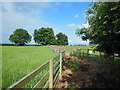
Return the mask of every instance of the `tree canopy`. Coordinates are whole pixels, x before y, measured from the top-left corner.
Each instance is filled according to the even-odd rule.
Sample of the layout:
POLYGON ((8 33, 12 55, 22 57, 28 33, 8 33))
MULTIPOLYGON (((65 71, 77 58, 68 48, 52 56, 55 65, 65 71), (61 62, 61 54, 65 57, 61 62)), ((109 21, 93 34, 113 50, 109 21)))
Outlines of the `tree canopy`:
POLYGON ((52 45, 56 44, 54 33, 52 28, 43 28, 43 27, 37 30, 36 28, 34 31, 34 36, 33 34, 34 38, 35 43, 41 44, 44 45, 52 45))
MULTIPOLYGON (((34 32, 33 37, 35 38, 33 38, 36 44, 37 43, 43 45, 68 45, 68 39, 67 35, 66 35, 62 33, 60 33, 55 36, 52 28, 45 28, 43 27, 39 29, 35 29, 34 32)), ((9 39, 10 41, 15 43, 16 44, 21 45, 19 46, 25 45, 25 44, 30 42, 31 41, 31 37, 27 31, 28 30, 25 30, 21 28, 19 29, 17 29, 13 32, 14 33, 10 35, 9 39)))
POLYGON ((90 26, 87 28, 82 28, 77 30, 76 33, 77 35, 82 37, 83 40, 85 40, 89 39, 91 42, 89 43, 95 44, 97 45, 96 49, 105 53, 108 55, 112 55, 116 53, 120 55, 120 2, 94 2, 96 3, 92 3, 86 11, 87 17, 86 17, 88 21, 90 26))
POLYGON ((23 45, 26 43, 27 43, 31 41, 31 37, 27 31, 21 28, 20 29, 16 29, 13 33, 13 34, 10 35, 9 39, 10 41, 16 43, 14 44, 23 45))
POLYGON ((59 33, 56 35, 57 39, 57 45, 68 45, 68 39, 67 35, 66 35, 62 33, 59 33))

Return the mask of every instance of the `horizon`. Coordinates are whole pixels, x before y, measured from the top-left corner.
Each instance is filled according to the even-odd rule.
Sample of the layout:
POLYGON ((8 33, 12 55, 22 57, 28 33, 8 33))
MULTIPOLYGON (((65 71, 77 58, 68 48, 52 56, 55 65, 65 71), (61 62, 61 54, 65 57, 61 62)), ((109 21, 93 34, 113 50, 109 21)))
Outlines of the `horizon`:
MULTIPOLYGON (((15 43, 0 43, 1 46, 2 44, 5 45, 8 44, 8 45, 17 45, 15 43)), ((78 45, 79 46, 79 45, 83 45, 84 46, 85 45, 86 46, 85 44, 68 44, 68 45, 65 45, 65 46, 71 46, 72 45, 72 46, 78 45)), ((29 43, 24 45, 41 45, 37 43, 29 43)), ((91 46, 89 43, 87 46, 91 46)), ((56 46, 59 46, 59 45, 56 45, 56 46)), ((45 45, 46 46, 46 45, 45 45)), ((61 45, 62 46, 62 45, 61 45)), ((64 46, 64 45, 63 46, 64 46)))
POLYGON ((84 41, 80 38, 82 37, 77 37, 77 35, 75 33, 77 29, 77 28, 88 27, 89 25, 85 18, 86 16, 85 12, 84 12, 88 7, 90 3, 91 2, 3 2, 1 8, 2 6, 2 10, 0 12, 2 15, 2 42, 0 42, 1 43, 7 43, 11 44, 13 43, 8 40, 9 38, 9 37, 13 32, 16 29, 22 28, 28 31, 28 32, 32 37, 31 42, 28 44, 35 44, 34 40, 33 39, 33 33, 35 29, 38 29, 42 27, 48 27, 53 28, 54 33, 55 35, 60 32, 61 32, 67 35, 68 37, 69 46, 70 45, 80 44, 85 45, 89 45, 89 41, 84 41))

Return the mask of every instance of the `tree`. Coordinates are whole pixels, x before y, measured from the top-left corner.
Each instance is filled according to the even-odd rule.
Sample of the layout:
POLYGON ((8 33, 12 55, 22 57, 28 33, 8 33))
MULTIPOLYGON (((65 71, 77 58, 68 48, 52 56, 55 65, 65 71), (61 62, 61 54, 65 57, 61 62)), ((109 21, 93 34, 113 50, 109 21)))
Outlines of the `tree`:
POLYGON ((43 28, 43 27, 37 30, 36 28, 34 31, 34 36, 33 34, 34 38, 35 43, 41 44, 44 45, 52 45, 56 44, 56 42, 53 30, 52 28, 43 28))
POLYGON ((105 56, 110 56, 115 54, 115 53, 120 55, 120 2, 94 2, 96 3, 92 3, 86 11, 87 17, 86 17, 88 21, 90 26, 87 28, 82 28, 77 30, 76 33, 77 35, 81 36, 83 40, 85 40, 89 39, 91 42, 89 43, 95 44, 97 45, 96 50, 98 50, 103 52, 107 55, 105 56))
POLYGON ((13 33, 14 34, 10 35, 9 39, 10 41, 15 43, 16 44, 20 45, 21 46, 25 44, 26 43, 30 42, 31 41, 31 37, 27 31, 21 28, 20 29, 16 29, 13 33))
POLYGON ((57 45, 68 45, 68 39, 67 35, 66 35, 62 33, 59 33, 56 35, 57 39, 57 45))

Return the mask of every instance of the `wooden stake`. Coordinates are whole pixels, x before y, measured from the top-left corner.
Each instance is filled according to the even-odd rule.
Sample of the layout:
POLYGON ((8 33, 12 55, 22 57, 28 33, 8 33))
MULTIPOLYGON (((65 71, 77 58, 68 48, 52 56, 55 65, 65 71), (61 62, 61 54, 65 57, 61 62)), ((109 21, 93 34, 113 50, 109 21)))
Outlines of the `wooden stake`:
POLYGON ((50 62, 50 67, 49 78, 50 82, 49 83, 49 88, 53 88, 53 59, 51 59, 50 62))
POLYGON ((60 52, 60 72, 59 77, 61 80, 62 76, 62 52, 60 52))

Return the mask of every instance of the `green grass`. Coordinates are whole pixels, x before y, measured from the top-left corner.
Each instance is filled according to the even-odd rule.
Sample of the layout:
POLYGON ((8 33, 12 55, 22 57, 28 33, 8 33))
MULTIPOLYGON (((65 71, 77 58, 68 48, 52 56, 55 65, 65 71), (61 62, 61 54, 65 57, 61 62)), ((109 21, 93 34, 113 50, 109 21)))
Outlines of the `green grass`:
POLYGON ((78 48, 83 49, 92 49, 93 46, 52 46, 55 48, 60 50, 64 50, 68 52, 74 51, 73 50, 78 48))
POLYGON ((0 90, 2 87, 2 47, 0 45, 0 90))
POLYGON ((23 77, 28 74, 35 69, 50 59, 54 56, 58 54, 51 51, 51 50, 44 46, 3 46, 2 49, 2 88, 6 88, 14 83, 23 77))
MULTIPOLYGON (((51 46, 56 49, 57 49, 65 51, 64 50, 67 52, 71 52, 70 53, 74 51, 74 50, 79 48, 82 49, 81 52, 84 53, 82 52, 87 53, 87 48, 88 49, 94 49, 96 47, 92 46, 51 46), (82 50, 85 49, 86 49, 86 50, 82 50)), ((92 54, 99 55, 99 52, 97 51, 93 52, 95 51, 92 51, 92 54)))

